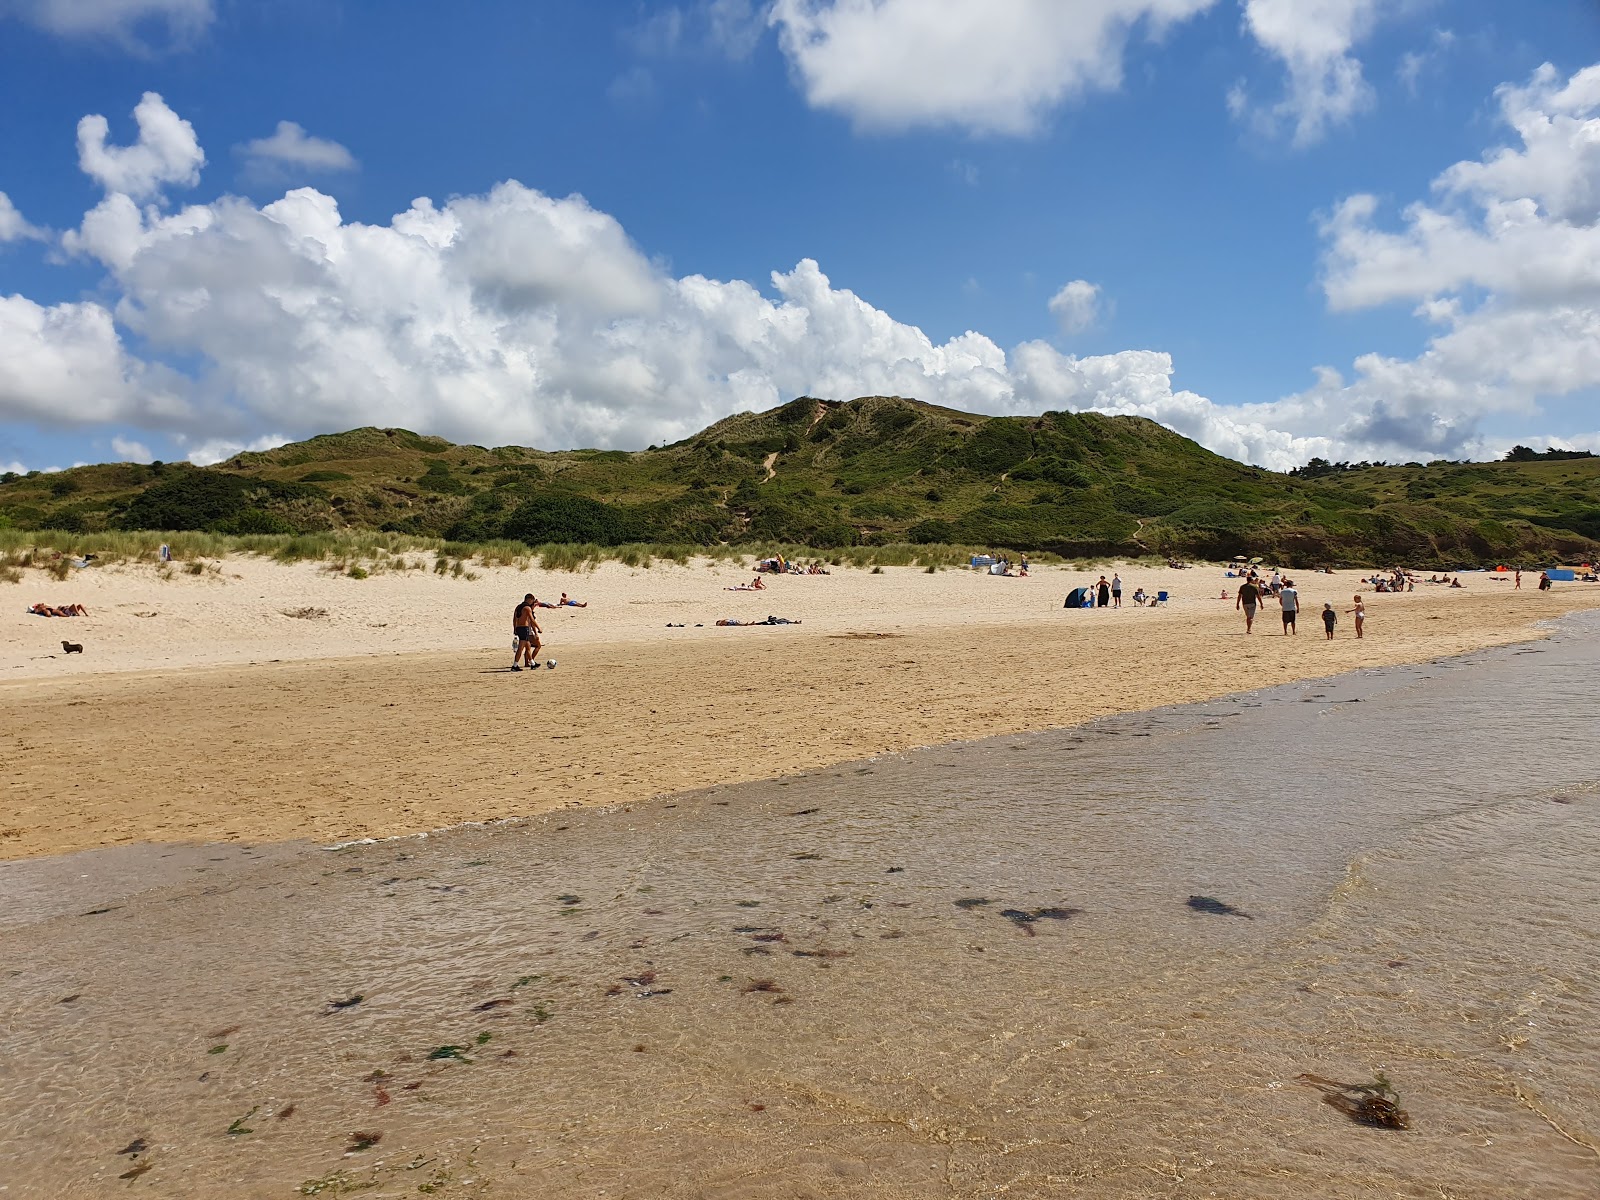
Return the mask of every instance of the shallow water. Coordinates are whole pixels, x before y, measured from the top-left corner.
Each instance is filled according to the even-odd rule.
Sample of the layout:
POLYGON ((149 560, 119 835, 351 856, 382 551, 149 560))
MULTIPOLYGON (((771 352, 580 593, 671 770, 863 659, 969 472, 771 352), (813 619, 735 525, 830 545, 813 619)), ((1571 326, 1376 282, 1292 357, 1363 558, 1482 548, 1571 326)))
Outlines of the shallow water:
POLYGON ((1591 1196, 1600 1191, 1600 998, 1600 776, 1593 761, 1600 620, 1572 617, 1549 642, 864 763, 608 812, 574 810, 532 822, 344 849, 155 848, 0 866, 0 1195, 280 1196, 302 1194, 543 1196, 1591 1196), (1356 1126, 1296 1076, 1307 1072, 1352 1083, 1391 1080, 1412 1123, 1406 1132, 1356 1126))

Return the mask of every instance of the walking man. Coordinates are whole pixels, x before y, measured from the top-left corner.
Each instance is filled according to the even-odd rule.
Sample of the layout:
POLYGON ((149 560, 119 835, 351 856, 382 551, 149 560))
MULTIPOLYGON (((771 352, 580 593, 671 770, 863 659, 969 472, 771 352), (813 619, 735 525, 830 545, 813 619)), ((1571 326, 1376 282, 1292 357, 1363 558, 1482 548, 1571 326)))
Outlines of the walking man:
POLYGON ((1238 590, 1236 598, 1236 611, 1243 609, 1245 616, 1247 634, 1251 634, 1261 591, 1254 576, 1246 579, 1238 590))
POLYGON ((1285 635, 1297 634, 1296 622, 1298 607, 1298 593, 1290 579, 1283 579, 1278 597, 1282 613, 1282 620, 1285 635))

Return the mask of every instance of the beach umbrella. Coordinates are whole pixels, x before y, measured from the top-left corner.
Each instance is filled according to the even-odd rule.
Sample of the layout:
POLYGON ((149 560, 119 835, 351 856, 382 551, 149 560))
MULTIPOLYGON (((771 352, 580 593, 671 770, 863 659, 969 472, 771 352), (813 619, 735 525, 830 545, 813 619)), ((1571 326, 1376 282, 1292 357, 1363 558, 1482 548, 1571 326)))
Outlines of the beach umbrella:
POLYGON ((1244 562, 1248 561, 1245 556, 1239 555, 1241 556, 1234 556, 1232 561, 1237 562, 1244 562))
POLYGON ((1253 564, 1259 564, 1264 560, 1260 557, 1253 557, 1248 561, 1253 564))

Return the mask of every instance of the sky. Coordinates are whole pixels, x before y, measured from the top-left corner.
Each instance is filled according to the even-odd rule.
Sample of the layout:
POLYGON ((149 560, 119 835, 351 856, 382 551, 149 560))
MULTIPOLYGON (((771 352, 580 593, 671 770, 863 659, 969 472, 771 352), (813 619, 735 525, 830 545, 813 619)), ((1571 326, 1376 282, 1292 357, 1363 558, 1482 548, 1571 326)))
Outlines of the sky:
POLYGON ((1088 410, 1149 417, 1235 459, 1282 470, 1311 459, 1395 461, 1500 457, 1512 444, 1600 450, 1600 3, 1589 0, 624 0, 0 0, 0 471, 49 470, 89 461, 197 461, 363 425, 398 426, 474 444, 635 449, 680 439, 727 415, 811 396, 894 394, 993 415, 1088 410))

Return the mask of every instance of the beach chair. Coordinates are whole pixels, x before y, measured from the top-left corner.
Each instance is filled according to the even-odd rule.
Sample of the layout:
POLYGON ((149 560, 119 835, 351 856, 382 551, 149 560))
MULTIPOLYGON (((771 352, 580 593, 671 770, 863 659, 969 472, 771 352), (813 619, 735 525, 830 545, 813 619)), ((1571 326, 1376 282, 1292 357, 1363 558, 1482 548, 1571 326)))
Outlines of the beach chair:
POLYGON ((1159 590, 1151 605, 1159 605, 1167 603, 1170 594, 1165 590, 1159 590))

